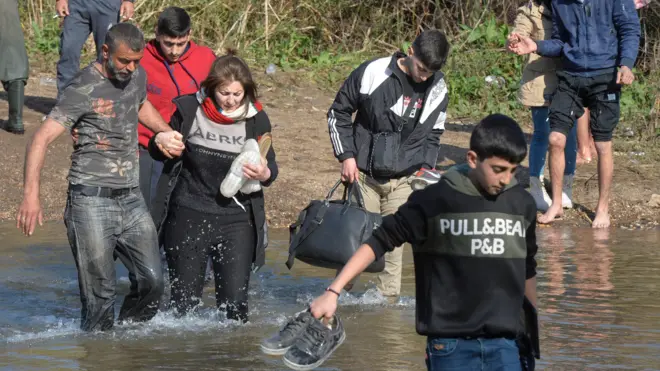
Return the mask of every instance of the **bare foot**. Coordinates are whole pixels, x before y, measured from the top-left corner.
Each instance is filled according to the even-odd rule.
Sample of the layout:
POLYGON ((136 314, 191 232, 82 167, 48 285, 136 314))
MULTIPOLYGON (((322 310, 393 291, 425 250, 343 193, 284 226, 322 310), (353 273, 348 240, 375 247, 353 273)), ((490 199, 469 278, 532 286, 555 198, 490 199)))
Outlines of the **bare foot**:
POLYGON ((557 206, 553 203, 548 210, 548 211, 541 216, 537 219, 538 223, 543 224, 547 224, 551 223, 557 218, 562 216, 563 214, 561 203, 557 206))
POLYGON ((597 211, 594 219, 592 223, 592 228, 609 228, 610 226, 610 220, 608 212, 599 212, 597 211))

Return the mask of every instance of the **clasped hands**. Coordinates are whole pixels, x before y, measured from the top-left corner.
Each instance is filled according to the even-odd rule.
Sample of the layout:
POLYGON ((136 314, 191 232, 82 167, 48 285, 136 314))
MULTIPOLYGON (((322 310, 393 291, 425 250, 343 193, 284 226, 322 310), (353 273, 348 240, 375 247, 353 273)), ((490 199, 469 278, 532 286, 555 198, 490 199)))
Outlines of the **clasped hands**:
MULTIPOLYGON (((169 159, 180 156, 185 148, 185 145, 182 140, 183 138, 179 132, 173 130, 171 131, 161 132, 156 134, 155 143, 161 152, 169 159)), ((271 177, 271 172, 267 165, 267 160, 262 156, 259 164, 247 164, 243 166, 243 171, 244 175, 247 179, 256 180, 263 182, 267 181, 271 177)))

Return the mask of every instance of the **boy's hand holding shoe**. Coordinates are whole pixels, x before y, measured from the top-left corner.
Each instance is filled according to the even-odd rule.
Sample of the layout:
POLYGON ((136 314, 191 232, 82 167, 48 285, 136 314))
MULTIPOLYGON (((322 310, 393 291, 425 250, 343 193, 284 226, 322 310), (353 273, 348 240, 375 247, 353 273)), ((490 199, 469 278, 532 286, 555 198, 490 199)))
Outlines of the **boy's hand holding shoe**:
POLYGON ((336 311, 337 307, 338 295, 330 291, 326 291, 324 294, 316 298, 310 305, 310 310, 314 318, 320 319, 323 317, 329 319, 333 317, 336 311))

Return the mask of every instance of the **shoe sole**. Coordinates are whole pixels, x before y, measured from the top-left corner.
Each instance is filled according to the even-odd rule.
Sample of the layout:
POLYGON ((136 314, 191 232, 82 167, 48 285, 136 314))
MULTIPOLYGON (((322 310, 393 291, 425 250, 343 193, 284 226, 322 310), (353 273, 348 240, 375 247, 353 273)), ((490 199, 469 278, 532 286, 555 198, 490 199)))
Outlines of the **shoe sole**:
POLYGON ((312 370, 322 365, 336 350, 344 341, 346 337, 345 330, 342 335, 337 344, 332 351, 331 351, 324 357, 318 361, 313 364, 309 365, 299 365, 292 362, 283 357, 283 361, 286 366, 292 369, 299 371, 303 371, 312 370))
POLYGON ((261 351, 266 354, 268 355, 279 356, 286 354, 290 347, 279 349, 265 347, 264 345, 260 345, 261 351))
POLYGON ((270 133, 266 133, 260 138, 259 145, 259 151, 261 155, 261 156, 266 157, 267 154, 272 144, 272 136, 270 133))

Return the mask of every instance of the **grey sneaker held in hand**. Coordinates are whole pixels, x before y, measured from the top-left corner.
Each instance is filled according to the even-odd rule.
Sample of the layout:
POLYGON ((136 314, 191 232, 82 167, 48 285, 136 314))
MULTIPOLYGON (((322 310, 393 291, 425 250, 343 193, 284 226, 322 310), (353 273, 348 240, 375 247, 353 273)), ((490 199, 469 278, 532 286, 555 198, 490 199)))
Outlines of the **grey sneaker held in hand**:
POLYGON ((267 339, 262 342, 260 347, 263 352, 269 355, 284 355, 287 351, 303 333, 308 326, 314 319, 310 312, 308 310, 301 312, 290 320, 282 327, 278 333, 267 339))
POLYGON ((311 370, 317 368, 327 360, 330 356, 344 341, 346 337, 342 322, 336 314, 331 321, 330 328, 317 319, 313 319, 311 323, 297 340, 293 346, 287 351, 283 358, 284 364, 290 368, 296 370, 311 370))

